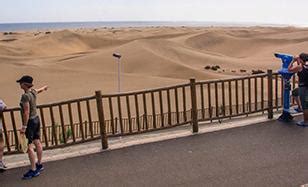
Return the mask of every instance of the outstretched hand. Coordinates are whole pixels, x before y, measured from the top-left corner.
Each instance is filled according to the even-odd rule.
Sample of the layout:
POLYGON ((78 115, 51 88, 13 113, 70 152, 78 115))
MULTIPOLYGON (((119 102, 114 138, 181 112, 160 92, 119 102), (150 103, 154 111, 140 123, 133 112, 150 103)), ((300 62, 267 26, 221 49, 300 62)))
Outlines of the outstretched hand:
POLYGON ((46 85, 41 88, 45 91, 47 91, 49 87, 47 86, 49 85, 46 85))
POLYGON ((46 85, 36 90, 39 94, 40 93, 44 91, 47 91, 49 87, 46 85))

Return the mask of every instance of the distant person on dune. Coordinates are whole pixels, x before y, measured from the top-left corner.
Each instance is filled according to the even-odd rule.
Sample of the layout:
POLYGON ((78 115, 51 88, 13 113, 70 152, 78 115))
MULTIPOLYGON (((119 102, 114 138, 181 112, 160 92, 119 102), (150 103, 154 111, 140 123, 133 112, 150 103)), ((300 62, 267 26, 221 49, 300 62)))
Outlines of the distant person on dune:
POLYGON ((30 179, 40 175, 40 172, 44 170, 42 163, 42 153, 43 155, 42 145, 40 141, 40 120, 37 114, 37 106, 36 104, 37 94, 47 90, 49 86, 45 86, 39 89, 33 89, 33 77, 25 75, 18 80, 17 79, 17 83, 19 83, 21 88, 24 92, 21 97, 20 103, 22 115, 22 121, 23 123, 21 128, 20 133, 25 135, 28 140, 28 149, 27 153, 31 164, 31 168, 28 172, 23 175, 23 179, 30 179), (37 162, 35 162, 35 156, 33 144, 35 145, 37 158, 37 162))
POLYGON ((296 124, 303 126, 308 126, 308 66, 306 63, 308 60, 308 54, 304 53, 301 53, 299 56, 295 57, 294 56, 293 62, 289 65, 288 69, 290 72, 297 73, 297 74, 299 78, 299 95, 303 112, 303 118, 304 120, 296 124))
POLYGON ((3 161, 4 143, 3 130, 2 118, 3 114, 3 110, 5 110, 6 106, 6 105, 0 98, 0 170, 1 172, 6 170, 7 167, 5 165, 3 161))

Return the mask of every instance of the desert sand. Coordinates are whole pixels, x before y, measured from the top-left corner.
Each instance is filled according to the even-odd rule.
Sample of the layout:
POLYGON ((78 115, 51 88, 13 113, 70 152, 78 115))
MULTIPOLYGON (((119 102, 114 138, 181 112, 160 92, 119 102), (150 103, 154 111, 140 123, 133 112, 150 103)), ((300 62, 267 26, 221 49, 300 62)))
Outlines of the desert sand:
POLYGON ((276 70, 280 68, 280 61, 274 58, 273 53, 280 52, 296 55, 308 49, 308 29, 288 27, 284 28, 264 27, 240 27, 234 28, 224 27, 191 28, 187 27, 151 27, 147 28, 116 28, 78 29, 64 30, 0 33, 0 85, 1 89, 0 98, 4 99, 10 107, 17 106, 21 92, 15 81, 22 75, 27 74, 33 76, 35 80, 34 85, 38 87, 48 84, 50 87, 50 91, 41 95, 38 103, 48 103, 86 96, 94 95, 95 90, 100 90, 104 93, 115 93, 117 89, 117 64, 112 55, 114 51, 122 54, 122 92, 141 90, 188 82, 189 78, 194 77, 198 80, 218 79, 251 74, 252 70, 264 70, 271 69, 276 70), (206 70, 205 66, 220 66, 219 71, 206 70))

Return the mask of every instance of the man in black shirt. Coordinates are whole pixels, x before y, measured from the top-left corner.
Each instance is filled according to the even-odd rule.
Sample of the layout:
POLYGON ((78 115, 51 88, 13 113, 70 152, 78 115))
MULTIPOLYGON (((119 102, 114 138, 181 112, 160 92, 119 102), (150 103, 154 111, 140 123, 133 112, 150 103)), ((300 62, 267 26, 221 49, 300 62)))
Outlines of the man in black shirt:
POLYGON ((305 120, 296 124, 303 126, 308 126, 308 65, 306 65, 306 63, 308 60, 308 54, 304 53, 301 53, 298 57, 294 57, 293 62, 289 65, 288 69, 290 72, 297 73, 297 74, 299 78, 299 93, 301 104, 303 111, 303 119, 305 120), (296 66, 295 64, 296 62, 296 66))

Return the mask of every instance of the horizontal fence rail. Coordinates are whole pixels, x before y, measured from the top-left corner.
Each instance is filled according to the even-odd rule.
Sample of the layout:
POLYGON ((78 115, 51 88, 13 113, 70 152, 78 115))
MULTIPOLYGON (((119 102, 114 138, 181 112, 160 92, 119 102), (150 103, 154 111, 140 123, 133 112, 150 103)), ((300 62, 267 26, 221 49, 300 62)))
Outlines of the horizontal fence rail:
MULTIPOLYGON (((192 78, 189 83, 185 84, 150 90, 116 94, 97 95, 88 97, 50 104, 38 105, 38 112, 41 122, 41 140, 45 149, 50 149, 100 139, 105 133, 108 137, 113 136, 121 136, 147 132, 169 128, 190 123, 194 124, 193 131, 198 133, 197 122, 204 121, 210 121, 239 116, 246 116, 256 113, 269 113, 282 107, 283 95, 283 84, 282 77, 278 74, 269 72, 267 73, 254 75, 229 79, 202 81, 196 81, 192 78)), ((4 111, 2 115, 2 121, 4 129, 5 154, 18 153, 19 131, 21 121, 20 108, 12 108, 4 111)), ((292 87, 296 88, 298 78, 295 75, 292 80, 292 87)), ((293 104, 295 100, 291 100, 293 104)))

